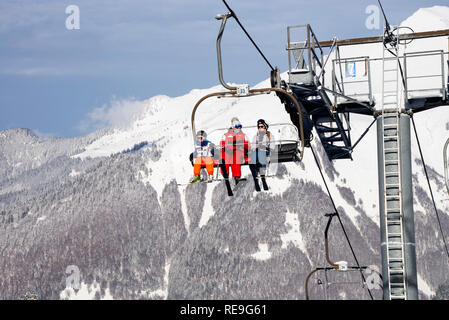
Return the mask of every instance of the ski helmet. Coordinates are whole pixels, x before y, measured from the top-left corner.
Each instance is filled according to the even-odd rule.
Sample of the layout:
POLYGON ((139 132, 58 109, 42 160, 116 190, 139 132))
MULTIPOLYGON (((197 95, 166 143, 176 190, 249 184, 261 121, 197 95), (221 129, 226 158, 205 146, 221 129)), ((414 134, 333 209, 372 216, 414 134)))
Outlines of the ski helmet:
POLYGON ((204 139, 208 138, 207 137, 207 135, 205 131, 203 130, 199 130, 196 135, 197 138, 202 137, 204 139))
POLYGON ((242 127, 241 123, 237 117, 233 117, 231 120, 231 127, 239 128, 243 128, 242 127))
POLYGON ((264 119, 260 119, 257 121, 257 125, 261 124, 264 125, 265 129, 268 130, 269 125, 266 123, 264 119))

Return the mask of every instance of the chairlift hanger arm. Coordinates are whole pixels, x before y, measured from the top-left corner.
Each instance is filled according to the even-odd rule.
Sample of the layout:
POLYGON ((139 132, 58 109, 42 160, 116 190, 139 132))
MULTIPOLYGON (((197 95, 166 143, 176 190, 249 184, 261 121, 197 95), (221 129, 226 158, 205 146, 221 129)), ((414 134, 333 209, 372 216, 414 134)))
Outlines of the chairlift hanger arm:
POLYGON ((339 267, 339 265, 330 260, 329 254, 328 237, 328 233, 330 225, 332 221, 332 218, 338 214, 336 213, 327 214, 328 218, 329 217, 325 230, 325 249, 326 259, 328 263, 336 269, 340 268, 339 267))
MULTIPOLYGON (((306 300, 309 300, 309 281, 312 275, 318 271, 324 270, 325 271, 334 271, 332 270, 341 271, 360 271, 362 275, 363 283, 365 283, 365 279, 363 276, 362 270, 368 269, 370 267, 357 265, 358 266, 348 266, 347 269, 340 269, 340 265, 338 263, 334 263, 330 258, 329 255, 328 238, 328 234, 331 223, 334 216, 338 216, 338 211, 333 213, 329 213, 325 215, 328 217, 328 222, 327 222, 324 234, 325 234, 325 253, 327 262, 332 266, 328 267, 320 267, 316 268, 309 273, 306 279, 305 288, 306 300)), ((371 292, 368 290, 371 299, 373 299, 371 292)))
MULTIPOLYGON (((311 145, 311 150, 314 157, 315 162, 319 171, 327 192, 331 201, 334 211, 335 214, 339 222, 345 237, 357 266, 356 268, 361 271, 360 272, 361 276, 363 282, 367 282, 366 281, 362 271, 361 273, 362 268, 358 260, 352 245, 350 241, 347 233, 340 216, 339 214, 335 203, 326 181, 315 151, 313 147, 311 145)), ((368 289, 368 293, 373 301, 373 297, 371 292, 369 288, 368 289)))
POLYGON ((223 78, 222 56, 221 53, 221 41, 226 24, 228 18, 232 16, 232 13, 227 13, 229 14, 217 15, 216 18, 218 20, 222 20, 216 43, 217 57, 218 70, 219 80, 220 82, 223 86, 224 87, 229 90, 236 90, 237 88, 226 83, 223 78))
POLYGON ((196 132, 195 121, 195 115, 197 110, 201 103, 208 99, 212 97, 216 97, 225 96, 229 94, 236 94, 236 90, 232 90, 234 91, 222 92, 215 92, 204 96, 197 102, 192 111, 191 118, 191 123, 193 142, 195 143, 196 132))

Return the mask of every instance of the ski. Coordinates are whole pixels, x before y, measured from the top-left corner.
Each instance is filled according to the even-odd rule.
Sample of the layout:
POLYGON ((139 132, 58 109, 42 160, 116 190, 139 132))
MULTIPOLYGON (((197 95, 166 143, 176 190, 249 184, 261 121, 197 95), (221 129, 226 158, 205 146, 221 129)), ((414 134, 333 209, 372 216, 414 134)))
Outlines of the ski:
POLYGON ((222 174, 224 178, 226 187, 227 189, 228 196, 233 196, 233 192, 229 181, 229 177, 228 173, 226 169, 226 165, 225 165, 224 161, 220 163, 219 166, 222 171, 222 174))
POLYGON ((233 196, 233 191, 231 187, 230 183, 228 179, 225 179, 225 183, 227 190, 228 196, 233 196))
POLYGON ((207 180, 199 180, 199 181, 184 183, 177 183, 177 186, 186 186, 198 183, 209 183, 213 181, 207 180))
MULTIPOLYGON (((194 182, 182 183, 177 183, 177 186, 187 186, 192 184, 201 183, 207 183, 218 182, 225 181, 226 183, 226 179, 222 178, 218 179, 208 180, 202 180, 194 182)), ((246 178, 241 178, 240 181, 245 181, 248 179, 246 178)))
POLYGON ((177 183, 177 186, 186 186, 198 183, 207 182, 205 181, 200 181, 196 182, 182 183, 177 183))
POLYGON ((261 190, 259 182, 257 176, 255 179, 254 177, 255 190, 258 192, 262 191, 261 190))
POLYGON ((266 192, 268 189, 269 189, 267 184, 266 181, 265 176, 261 176, 261 177, 263 188, 266 192))

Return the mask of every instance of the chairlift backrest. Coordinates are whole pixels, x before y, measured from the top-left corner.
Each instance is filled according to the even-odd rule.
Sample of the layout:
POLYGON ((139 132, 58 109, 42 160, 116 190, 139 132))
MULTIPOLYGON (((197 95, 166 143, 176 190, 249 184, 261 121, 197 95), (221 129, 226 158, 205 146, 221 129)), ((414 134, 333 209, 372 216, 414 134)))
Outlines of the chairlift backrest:
MULTIPOLYGON (((275 123, 269 125, 269 131, 271 134, 271 161, 276 163, 281 162, 288 162, 295 161, 299 159, 298 155, 299 151, 300 141, 297 127, 290 123, 275 123)), ((223 134, 229 130, 229 128, 218 128, 209 130, 208 139, 216 145, 217 155, 220 153, 220 142, 223 136, 223 134)), ((253 137, 257 134, 258 126, 243 126, 242 130, 247 136, 251 144, 253 137)))
MULTIPOLYGON (((295 143, 299 145, 300 141, 297 127, 290 123, 275 123, 269 125, 269 130, 272 135, 272 140, 276 145, 288 143, 295 143)), ((214 143, 219 144, 220 140, 224 133, 230 129, 224 127, 222 128, 217 128, 209 130, 208 139, 214 143)), ((250 140, 256 135, 258 130, 257 126, 247 126, 243 125, 242 131, 247 135, 250 140)))

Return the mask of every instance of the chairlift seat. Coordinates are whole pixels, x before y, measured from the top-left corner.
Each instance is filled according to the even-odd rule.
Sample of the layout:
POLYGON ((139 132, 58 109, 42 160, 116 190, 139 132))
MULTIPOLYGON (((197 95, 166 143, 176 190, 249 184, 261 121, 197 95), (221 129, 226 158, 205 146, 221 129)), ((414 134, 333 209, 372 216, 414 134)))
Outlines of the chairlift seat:
MULTIPOLYGON (((274 123, 270 125, 270 130, 273 134, 275 138, 280 136, 280 139, 272 142, 274 146, 270 160, 271 163, 277 163, 299 161, 299 149, 300 145, 297 128, 293 124, 287 123, 274 123)), ((210 131, 208 134, 208 138, 213 142, 217 142, 221 137, 223 132, 227 130, 226 128, 218 128, 210 131)), ((214 167, 219 167, 220 159, 221 158, 220 149, 216 149, 213 159, 214 167)), ((251 136, 256 132, 257 128, 256 126, 245 126, 246 133, 251 136)), ((250 165, 250 156, 251 152, 244 157, 244 162, 240 165, 250 165)), ((192 165, 194 165, 193 158, 193 152, 190 155, 190 161, 192 165)), ((203 163, 202 168, 207 167, 203 163)))
MULTIPOLYGON (((276 144, 273 152, 277 155, 270 157, 272 163, 278 163, 298 161, 299 160, 298 155, 298 142, 290 142, 286 143, 282 143, 276 144)), ((249 155, 244 157, 244 162, 240 164, 243 166, 249 165, 251 160, 249 155)), ((214 156, 213 159, 214 167, 219 167, 220 160, 219 156, 214 156)), ((194 165, 193 158, 193 152, 190 155, 190 161, 192 165, 194 165)), ((206 168, 205 164, 201 164, 201 168, 206 168)))

